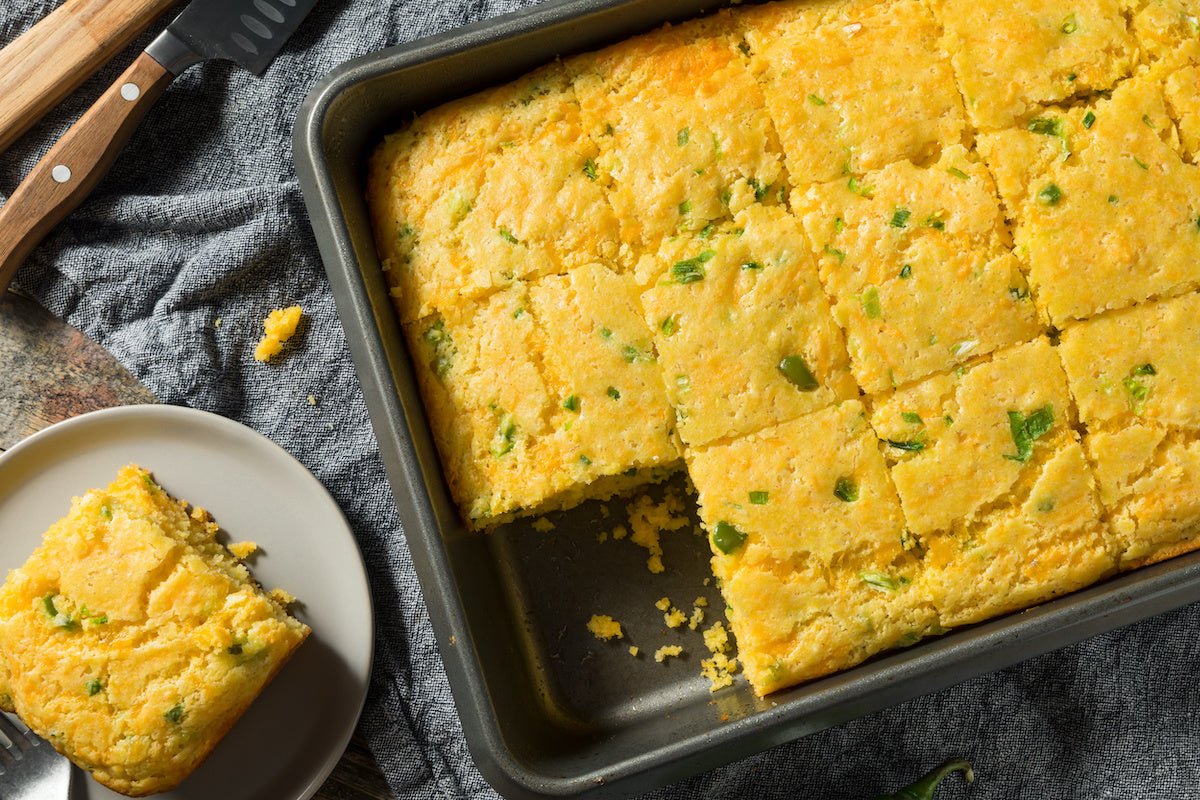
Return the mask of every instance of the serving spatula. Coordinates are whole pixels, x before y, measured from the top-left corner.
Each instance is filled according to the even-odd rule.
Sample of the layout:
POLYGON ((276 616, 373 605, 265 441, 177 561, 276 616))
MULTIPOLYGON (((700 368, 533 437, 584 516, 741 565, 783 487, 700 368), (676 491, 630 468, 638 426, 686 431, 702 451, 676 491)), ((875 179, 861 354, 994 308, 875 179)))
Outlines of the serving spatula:
POLYGON ((317 0, 193 0, 78 121, 56 143, 0 208, 0 294, 7 288, 19 266, 43 237, 81 203, 111 166, 145 114, 173 80, 189 68, 206 60, 229 60, 256 74, 261 74, 315 4, 317 0))

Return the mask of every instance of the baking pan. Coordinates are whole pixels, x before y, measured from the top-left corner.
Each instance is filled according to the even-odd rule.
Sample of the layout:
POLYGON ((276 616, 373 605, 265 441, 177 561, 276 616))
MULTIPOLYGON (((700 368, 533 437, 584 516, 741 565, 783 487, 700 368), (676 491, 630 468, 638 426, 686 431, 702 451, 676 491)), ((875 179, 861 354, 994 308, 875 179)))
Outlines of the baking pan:
POLYGON ((448 494, 411 367, 379 267, 364 197, 366 159, 381 137, 421 110, 518 76, 559 56, 587 50, 714 8, 697 0, 570 0, 550 3, 348 62, 321 81, 299 112, 294 143, 298 175, 471 751, 484 777, 505 797, 630 796, 781 743, 1200 599, 1200 552, 1129 573, 1049 603, 875 658, 859 667, 757 700, 744 682, 712 695, 698 672, 703 646, 697 633, 668 631, 654 602, 665 595, 686 610, 700 593, 722 608, 714 588, 707 585, 709 551, 704 537, 683 532, 664 534, 666 573, 652 576, 645 568, 645 551, 627 542, 598 541, 599 534, 624 521, 623 503, 592 503, 551 517, 557 528, 541 533, 526 523, 509 525, 487 536, 466 531, 448 494), (609 613, 625 624, 629 639, 601 644, 584 627, 591 613, 609 613), (658 665, 648 653, 669 642, 685 646, 685 658, 658 665), (627 653, 630 643, 642 648, 639 659, 627 653))

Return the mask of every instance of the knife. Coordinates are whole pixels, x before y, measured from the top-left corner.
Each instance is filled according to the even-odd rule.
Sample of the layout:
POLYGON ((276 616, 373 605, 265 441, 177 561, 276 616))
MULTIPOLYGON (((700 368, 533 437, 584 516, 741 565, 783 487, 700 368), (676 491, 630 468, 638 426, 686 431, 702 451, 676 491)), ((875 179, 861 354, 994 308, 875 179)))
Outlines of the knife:
POLYGON ((257 75, 262 73, 315 4, 317 0, 193 0, 118 79, 42 158, 0 209, 0 294, 6 289, 20 265, 42 238, 82 202, 105 174, 142 119, 171 82, 190 67, 207 60, 229 60, 257 75))

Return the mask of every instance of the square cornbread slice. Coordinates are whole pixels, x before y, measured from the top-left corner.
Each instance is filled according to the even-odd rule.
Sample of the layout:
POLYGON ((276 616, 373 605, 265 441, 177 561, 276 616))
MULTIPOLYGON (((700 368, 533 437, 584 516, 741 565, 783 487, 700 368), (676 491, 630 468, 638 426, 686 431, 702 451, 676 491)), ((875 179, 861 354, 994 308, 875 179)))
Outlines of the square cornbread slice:
POLYGON ((673 417, 653 355, 651 335, 642 319, 633 280, 597 264, 527 283, 521 281, 474 304, 405 327, 430 421, 452 495, 471 526, 484 529, 520 516, 566 507, 666 476, 680 460, 673 417))
POLYGON ((919 560, 902 545, 904 522, 897 496, 860 402, 849 401, 743 437, 689 451, 689 465, 714 554, 712 563, 728 607, 726 611, 738 643, 738 657, 753 688, 759 695, 855 665, 883 649, 910 644, 939 629, 937 615, 922 585, 919 560))
POLYGON ((1088 428, 1083 442, 1095 467, 1100 496, 1117 543, 1121 566, 1127 568, 1157 561, 1200 547, 1200 372, 1196 367, 1195 343, 1200 341, 1200 296, 1190 295, 1119 311, 1075 325, 1063 333, 1059 351, 1078 405, 1081 422, 1088 428))
POLYGON ((1155 297, 1183 293, 1200 282, 1200 167, 1184 159, 1176 129, 1164 100, 1162 70, 1153 69, 1119 85, 1110 98, 1064 111, 1049 109, 1023 127, 981 136, 979 141, 1013 221, 1018 254, 1028 262, 1028 273, 1034 295, 1056 326, 1155 297))
POLYGON ((792 185, 797 188, 881 168, 902 159, 919 163, 936 159, 941 147, 961 141, 966 129, 965 117, 948 58, 939 45, 939 30, 931 14, 919 0, 871 3, 827 0, 817 3, 784 1, 745 16, 745 36, 753 54, 753 68, 762 81, 766 102, 785 153, 792 185), (821 21, 814 29, 814 17, 821 21))
POLYGON ((881 440, 915 548, 922 552, 925 580, 942 624, 949 627, 976 622, 1075 590, 1102 577, 1114 568, 1092 476, 1077 435, 1065 377, 1051 344, 1043 339, 995 353, 991 359, 925 380, 875 403, 870 420, 881 440))
POLYGON ((599 148, 598 169, 610 183, 609 198, 620 221, 623 241, 638 255, 654 252, 662 239, 681 231, 698 231, 711 221, 726 219, 751 203, 778 203, 787 187, 782 154, 764 105, 761 90, 751 74, 729 11, 661 30, 565 62, 573 76, 586 125, 599 148))
POLYGON ((70 512, 47 530, 42 543, 25 564, 10 573, 0 593, 0 653, 9 670, 7 690, 19 715, 29 727, 103 784, 126 795, 138 796, 169 790, 186 778, 204 759, 309 634, 309 630, 256 585, 243 565, 216 540, 217 527, 205 512, 170 498, 146 471, 133 465, 123 468, 110 486, 73 499, 70 512))
POLYGON ((653 329, 667 391, 678 416, 682 440, 693 447, 725 437, 745 434, 858 395, 843 342, 817 278, 815 266, 797 221, 781 208, 755 205, 739 213, 734 222, 666 240, 658 254, 639 265, 640 276, 655 275, 650 288, 641 295, 647 321, 653 329))
POLYGON ((1138 60, 1138 46, 1123 16, 1128 4, 1117 0, 1016 0, 1012 2, 982 4, 961 0, 931 0, 931 7, 946 30, 945 47, 951 54, 968 113, 976 126, 986 131, 1024 124, 1041 106, 1110 89, 1132 72, 1138 60))
POLYGON ((619 227, 604 195, 596 165, 597 150, 582 128, 578 104, 565 70, 557 63, 512 83, 430 111, 384 142, 371 160, 369 190, 383 266, 403 321, 412 321, 444 310, 462 300, 477 299, 520 278, 548 274, 593 261, 616 263, 619 227))
POLYGON ((1011 254, 994 185, 985 167, 959 144, 944 149, 939 160, 925 168, 903 161, 866 174, 858 181, 841 180, 813 186, 793 199, 816 253, 822 282, 833 300, 835 317, 845 330, 855 378, 868 393, 886 390, 952 367, 974 357, 1008 345, 1033 339, 1039 332, 1037 314, 1015 257, 1011 254))

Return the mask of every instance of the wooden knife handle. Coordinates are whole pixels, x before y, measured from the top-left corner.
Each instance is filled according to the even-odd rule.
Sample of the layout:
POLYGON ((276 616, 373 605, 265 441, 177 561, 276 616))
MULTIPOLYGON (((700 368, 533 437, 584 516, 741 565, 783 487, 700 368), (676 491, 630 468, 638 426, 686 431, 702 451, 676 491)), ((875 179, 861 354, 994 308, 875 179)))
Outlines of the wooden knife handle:
POLYGON ((102 178, 149 109, 175 77, 144 52, 131 66, 65 134, 38 163, 0 209, 0 294, 6 289, 23 260, 48 232, 80 204, 102 178))

